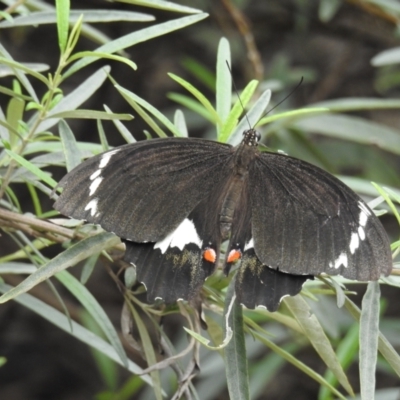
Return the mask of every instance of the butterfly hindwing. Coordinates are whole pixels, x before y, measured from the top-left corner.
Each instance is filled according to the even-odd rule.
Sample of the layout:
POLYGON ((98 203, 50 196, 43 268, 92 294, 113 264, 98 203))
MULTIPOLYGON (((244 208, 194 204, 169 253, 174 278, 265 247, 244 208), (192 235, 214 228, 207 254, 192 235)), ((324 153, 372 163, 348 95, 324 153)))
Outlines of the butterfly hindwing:
POLYGON ((138 243, 125 240, 126 250, 124 260, 136 266, 138 280, 146 286, 148 301, 152 302, 158 298, 164 300, 168 305, 180 299, 188 300, 197 296, 206 278, 214 272, 219 258, 221 235, 219 228, 219 209, 215 205, 223 192, 224 187, 231 174, 227 174, 227 179, 220 185, 214 187, 210 194, 192 210, 188 216, 170 233, 155 243, 138 243))
POLYGON ((389 242, 385 231, 377 218, 362 199, 336 178, 319 168, 300 160, 279 154, 262 153, 252 165, 250 173, 250 189, 252 193, 252 227, 255 251, 261 262, 285 273, 317 275, 324 272, 333 275, 340 274, 351 279, 366 280, 378 279, 381 273, 389 274, 392 263, 389 242))
POLYGON ((65 215, 99 224, 106 230, 113 232, 122 238, 138 242, 155 242, 170 233, 220 181, 227 172, 225 167, 232 154, 231 146, 205 140, 169 138, 170 139, 156 139, 123 146, 94 157, 79 166, 64 177, 58 185, 65 189, 53 207, 65 215))

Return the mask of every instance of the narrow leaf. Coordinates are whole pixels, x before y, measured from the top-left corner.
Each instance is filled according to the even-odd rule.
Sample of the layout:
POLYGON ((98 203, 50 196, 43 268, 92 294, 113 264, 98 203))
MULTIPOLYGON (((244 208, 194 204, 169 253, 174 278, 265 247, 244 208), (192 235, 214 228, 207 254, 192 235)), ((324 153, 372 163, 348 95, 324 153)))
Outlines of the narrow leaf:
MULTIPOLYGON (((131 33, 108 42, 94 50, 97 52, 102 52, 111 54, 118 52, 127 48, 159 36, 162 36, 166 34, 183 28, 200 21, 209 15, 202 13, 198 14, 187 16, 153 26, 131 33)), ((66 78, 85 66, 97 60, 97 57, 86 57, 73 64, 69 70, 64 73, 64 78, 66 78)))
POLYGON ((62 253, 57 256, 41 267, 18 285, 7 293, 0 297, 0 303, 3 303, 12 299, 19 295, 28 291, 33 287, 57 273, 67 268, 75 265, 79 262, 93 254, 98 253, 107 248, 114 246, 120 242, 120 239, 111 233, 105 232, 87 238, 72 246, 62 253))
POLYGON ((53 179, 45 172, 31 163, 27 160, 15 153, 11 151, 6 149, 6 153, 15 160, 21 165, 38 177, 40 179, 46 183, 52 188, 56 187, 57 183, 54 179, 53 179))
POLYGON ((63 146, 63 150, 66 162, 66 167, 68 172, 74 168, 81 163, 81 157, 79 149, 78 149, 74 135, 68 124, 63 120, 61 120, 58 125, 60 138, 63 146))
POLYGON ((104 310, 87 288, 83 285, 73 276, 67 271, 62 271, 54 275, 79 301, 85 308, 99 326, 113 347, 120 357, 121 360, 125 367, 128 367, 128 359, 118 335, 113 325, 104 310))
MULTIPOLYGON (((216 111, 223 124, 225 123, 230 111, 232 99, 232 78, 230 69, 231 63, 231 58, 229 42, 226 38, 222 38, 219 43, 217 56, 216 81, 216 111)), ((218 136, 223 125, 217 126, 218 130, 218 136)))
POLYGON ((360 331, 359 335, 360 347, 360 362, 359 366, 360 372, 360 378, 361 396, 363 400, 374 400, 375 396, 375 380, 377 357, 379 331, 380 291, 379 282, 376 281, 368 283, 367 290, 363 298, 360 319, 360 331))
POLYGON ((228 320, 229 325, 228 328, 232 330, 233 334, 232 338, 224 349, 224 355, 226 371, 227 383, 229 394, 231 400, 246 400, 250 399, 249 384, 248 367, 245 343, 245 336, 243 326, 243 320, 242 307, 237 301, 235 293, 235 279, 233 279, 228 288, 225 302, 224 315, 230 313, 228 320))
POLYGON ((192 85, 186 81, 179 77, 171 73, 167 74, 177 82, 181 85, 193 95, 203 106, 210 114, 213 118, 215 124, 219 125, 223 124, 219 117, 216 111, 212 105, 206 97, 198 90, 192 85))
MULTIPOLYGON (((76 110, 79 106, 92 96, 107 78, 110 68, 107 66, 98 70, 61 100, 51 111, 47 116, 47 119, 42 122, 37 129, 37 132, 46 131, 57 123, 60 117, 53 117, 62 112, 68 112, 72 110, 76 110)), ((37 114, 35 114, 28 123, 31 127, 37 121, 37 114)))
POLYGON ((57 23, 58 41, 61 52, 62 53, 66 52, 65 51, 68 39, 69 22, 70 0, 56 0, 57 23))
POLYGON ((306 336, 310 341, 312 345, 321 358, 336 377, 342 386, 346 389, 349 394, 353 395, 353 390, 334 351, 330 342, 316 317, 312 312, 306 301, 299 295, 294 297, 286 297, 284 301, 302 328, 306 336))
MULTIPOLYGON (((119 356, 113 347, 104 340, 74 321, 71 321, 62 313, 38 299, 29 294, 26 293, 14 299, 18 303, 30 310, 34 312, 77 339, 101 352, 120 365, 123 365, 119 356)), ((128 368, 131 373, 136 374, 141 374, 142 370, 139 366, 129 360, 128 363, 128 368)), ((2 284, 0 287, 0 293, 9 293, 13 288, 8 285, 2 284)), ((146 375, 141 375, 140 378, 148 384, 152 385, 150 378, 146 375)))

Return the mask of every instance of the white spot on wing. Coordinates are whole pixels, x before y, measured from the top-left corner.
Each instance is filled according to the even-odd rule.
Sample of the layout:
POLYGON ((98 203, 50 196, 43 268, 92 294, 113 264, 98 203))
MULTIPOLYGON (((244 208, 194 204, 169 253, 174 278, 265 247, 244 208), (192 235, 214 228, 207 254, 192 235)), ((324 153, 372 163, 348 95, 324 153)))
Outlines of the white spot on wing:
POLYGON ((115 149, 113 150, 108 152, 104 154, 101 158, 101 160, 99 164, 99 168, 102 169, 107 166, 112 156, 117 153, 121 149, 115 149))
POLYGON ((358 232, 353 232, 351 236, 351 239, 349 247, 350 249, 351 254, 354 254, 355 250, 359 247, 359 236, 358 232))
POLYGON ((336 269, 338 269, 342 264, 346 269, 348 266, 348 261, 347 254, 343 252, 343 253, 340 254, 334 262, 334 265, 330 265, 332 268, 332 266, 336 269))
POLYGON ((103 179, 103 177, 97 177, 91 184, 89 188, 90 190, 90 191, 89 195, 92 196, 95 192, 99 186, 103 179))
POLYGON ((363 227, 366 225, 368 219, 368 215, 362 210, 360 213, 359 220, 359 225, 363 227))
POLYGON ((101 169, 96 170, 90 177, 90 180, 95 180, 101 173, 101 169))
POLYGON ((245 244, 244 251, 248 250, 252 248, 254 248, 254 241, 252 237, 249 242, 245 244))
POLYGON ((94 199, 93 199, 86 205, 85 210, 90 210, 91 217, 95 215, 97 211, 97 207, 98 199, 96 198, 94 199))
POLYGON ((169 234, 162 240, 155 243, 154 248, 155 249, 159 248, 163 254, 164 254, 169 247, 176 247, 182 250, 187 244, 192 243, 196 244, 201 249, 203 242, 198 235, 195 227, 193 221, 186 218, 182 222, 174 231, 169 234))
POLYGON ((363 228, 360 226, 358 229, 358 234, 360 239, 363 240, 364 240, 366 236, 365 237, 365 232, 363 228))

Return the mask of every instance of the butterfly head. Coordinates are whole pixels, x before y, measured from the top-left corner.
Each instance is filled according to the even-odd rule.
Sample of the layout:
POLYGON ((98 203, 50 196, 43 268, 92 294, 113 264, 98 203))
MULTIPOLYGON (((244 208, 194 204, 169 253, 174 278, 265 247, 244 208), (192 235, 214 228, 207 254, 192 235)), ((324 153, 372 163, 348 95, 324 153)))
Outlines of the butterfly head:
POLYGON ((249 129, 243 132, 243 143, 249 146, 257 146, 259 141, 261 137, 260 133, 254 129, 249 129))

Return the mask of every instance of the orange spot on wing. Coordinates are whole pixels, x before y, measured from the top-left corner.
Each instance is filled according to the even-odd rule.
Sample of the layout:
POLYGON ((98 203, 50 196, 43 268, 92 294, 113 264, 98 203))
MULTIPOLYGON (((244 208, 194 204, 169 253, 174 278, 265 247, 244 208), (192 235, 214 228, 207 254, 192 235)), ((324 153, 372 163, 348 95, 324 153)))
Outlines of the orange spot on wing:
POLYGON ((216 259, 216 252, 211 248, 207 248, 209 249, 205 249, 203 253, 203 257, 206 261, 210 262, 215 263, 216 259))
POLYGON ((241 258, 241 252, 238 250, 231 250, 228 256, 227 261, 229 263, 235 262, 241 258))

